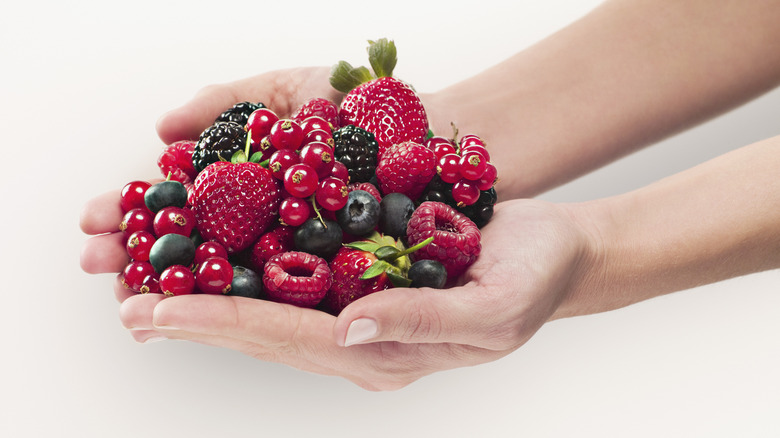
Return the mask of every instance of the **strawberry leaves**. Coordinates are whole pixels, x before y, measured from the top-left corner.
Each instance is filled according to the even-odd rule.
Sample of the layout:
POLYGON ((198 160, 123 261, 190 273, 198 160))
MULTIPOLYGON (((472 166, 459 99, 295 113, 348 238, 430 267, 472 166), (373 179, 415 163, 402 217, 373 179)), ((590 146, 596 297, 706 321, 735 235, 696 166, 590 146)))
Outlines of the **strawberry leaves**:
POLYGON ((423 241, 412 247, 406 249, 401 241, 396 241, 390 236, 384 236, 376 231, 364 240, 344 244, 345 247, 362 251, 373 254, 377 259, 364 272, 360 278, 366 280, 385 274, 395 287, 410 287, 411 281, 407 275, 411 262, 408 255, 434 241, 432 237, 423 241))
POLYGON ((381 77, 391 77, 397 62, 397 50, 394 42, 384 38, 375 41, 369 40, 369 45, 367 49, 370 63, 373 72, 364 66, 354 67, 349 63, 345 61, 341 61, 334 65, 331 70, 330 83, 332 87, 341 92, 347 93, 362 84, 381 77))

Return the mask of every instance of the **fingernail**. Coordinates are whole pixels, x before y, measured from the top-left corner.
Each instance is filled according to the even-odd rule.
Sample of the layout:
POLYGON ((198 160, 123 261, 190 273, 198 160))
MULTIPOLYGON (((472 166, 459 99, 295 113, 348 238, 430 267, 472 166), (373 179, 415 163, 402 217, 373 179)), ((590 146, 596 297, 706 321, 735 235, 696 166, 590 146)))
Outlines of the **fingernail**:
POLYGON ((152 337, 145 339, 147 340, 145 340, 141 342, 145 344, 152 343, 166 340, 169 339, 163 336, 152 336, 152 337))
POLYGON ((344 345, 349 346, 372 339, 377 335, 378 327, 375 320, 368 318, 359 318, 350 323, 346 336, 344 345))

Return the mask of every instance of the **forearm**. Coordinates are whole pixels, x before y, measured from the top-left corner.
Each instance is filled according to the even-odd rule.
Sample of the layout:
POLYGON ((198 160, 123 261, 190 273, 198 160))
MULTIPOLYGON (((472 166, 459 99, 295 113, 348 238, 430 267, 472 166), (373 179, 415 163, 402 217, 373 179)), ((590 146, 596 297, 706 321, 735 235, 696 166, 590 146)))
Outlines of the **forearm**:
POLYGON ((606 164, 633 151, 736 106, 780 84, 780 54, 775 47, 780 38, 780 1, 737 1, 609 0, 583 18, 504 62, 474 77, 425 97, 426 103, 436 108, 435 132, 447 135, 450 122, 455 122, 461 133, 474 132, 487 139, 493 160, 498 165, 501 178, 499 194, 504 199, 536 195, 606 164))
POLYGON ((776 176, 780 165, 780 135, 737 150, 641 189, 619 196, 572 206, 573 217, 592 233, 594 246, 583 264, 586 268, 559 311, 557 317, 600 312, 625 306, 656 296, 751 273, 780 267, 780 179, 776 176))

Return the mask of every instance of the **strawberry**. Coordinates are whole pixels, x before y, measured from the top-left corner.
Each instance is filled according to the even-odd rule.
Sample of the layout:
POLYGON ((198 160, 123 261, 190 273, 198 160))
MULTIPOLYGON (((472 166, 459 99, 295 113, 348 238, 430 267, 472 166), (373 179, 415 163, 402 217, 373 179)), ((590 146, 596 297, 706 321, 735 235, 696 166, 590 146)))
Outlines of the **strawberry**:
POLYGON ((401 241, 396 241, 391 237, 375 232, 364 240, 344 244, 331 260, 329 265, 332 273, 332 285, 322 301, 327 310, 336 315, 353 301, 372 293, 396 287, 408 287, 412 283, 407 274, 411 265, 409 255, 429 244, 433 239, 424 240, 412 247, 406 249, 401 241))
POLYGON ((214 240, 221 244, 231 254, 238 252, 250 246, 274 223, 280 200, 280 190, 270 172, 257 163, 242 161, 246 157, 241 150, 234 155, 233 162, 218 162, 208 165, 198 176, 194 184, 192 196, 197 228, 204 240, 214 240))
POLYGON ((436 159, 433 151, 419 143, 409 141, 391 146, 379 162, 376 169, 376 174, 382 193, 386 194, 393 193, 402 193, 415 201, 424 191, 426 187, 436 174, 436 159))
POLYGON ((423 142, 428 134, 429 128, 426 112, 417 94, 409 84, 391 76, 396 63, 396 48, 393 42, 386 39, 369 42, 368 52, 373 74, 365 67, 354 68, 343 60, 333 67, 330 82, 333 87, 340 91, 347 93, 340 105, 339 118, 341 126, 354 125, 373 133, 379 147, 377 159, 381 159, 386 149, 395 144, 407 141, 423 142))

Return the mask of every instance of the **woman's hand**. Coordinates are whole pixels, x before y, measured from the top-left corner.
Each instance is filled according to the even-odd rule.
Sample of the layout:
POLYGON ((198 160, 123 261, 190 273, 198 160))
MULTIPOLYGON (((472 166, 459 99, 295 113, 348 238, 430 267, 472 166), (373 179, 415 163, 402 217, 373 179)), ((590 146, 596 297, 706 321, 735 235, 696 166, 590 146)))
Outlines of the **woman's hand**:
MULTIPOLYGON (((507 355, 525 343, 551 316, 565 296, 570 284, 579 280, 588 263, 589 237, 575 224, 566 208, 543 202, 526 200, 498 204, 493 220, 483 230, 481 256, 463 276, 461 285, 447 290, 397 288, 369 295, 348 306, 337 318, 321 311, 265 301, 226 296, 194 295, 167 298, 158 294, 137 295, 127 291, 118 280, 113 287, 121 304, 120 319, 139 343, 163 338, 187 340, 236 350, 261 360, 282 363, 311 372, 344 377, 366 389, 377 390, 397 389, 433 372, 492 361, 507 355)), ((87 272, 118 272, 127 261, 118 233, 95 236, 84 247, 82 265, 87 272)), ((107 206, 117 204, 118 193, 104 195, 88 204, 82 219, 82 226, 87 233, 110 231, 120 219, 121 211, 107 206)))

